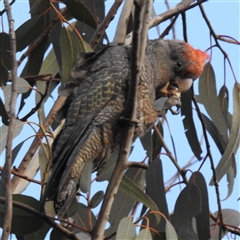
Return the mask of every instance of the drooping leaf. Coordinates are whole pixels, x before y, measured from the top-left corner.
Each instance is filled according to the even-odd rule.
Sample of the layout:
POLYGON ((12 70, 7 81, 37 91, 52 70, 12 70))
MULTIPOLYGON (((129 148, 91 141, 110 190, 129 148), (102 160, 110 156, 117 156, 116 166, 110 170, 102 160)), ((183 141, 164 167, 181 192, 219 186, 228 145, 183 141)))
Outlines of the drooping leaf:
MULTIPOLYGON (((237 150, 238 149, 240 125, 240 107, 239 109, 240 103, 240 96, 239 92, 240 86, 237 82, 234 86, 233 93, 233 110, 232 125, 229 142, 225 151, 216 168, 216 175, 219 182, 226 173, 227 173, 230 168, 232 164, 232 156, 237 150)), ((211 180, 211 185, 213 184, 213 180, 211 180)))
MULTIPOLYGON (((76 214, 73 216, 72 217, 74 221, 75 224, 80 227, 86 229, 88 229, 88 224, 90 220, 89 217, 89 211, 91 211, 91 222, 92 226, 94 226, 96 222, 96 218, 92 211, 86 206, 84 204, 80 203, 78 203, 78 208, 76 214)), ((79 230, 78 231, 79 233, 79 230)))
POLYGON ((185 132, 188 142, 194 154, 198 160, 201 160, 202 159, 201 155, 202 151, 198 138, 192 113, 192 109, 191 100, 192 91, 191 89, 186 92, 182 94, 181 95, 181 100, 182 104, 181 111, 181 115, 184 116, 183 121, 185 132))
POLYGON ((55 54, 53 49, 51 49, 51 50, 48 54, 46 58, 45 58, 43 62, 40 70, 39 75, 44 74, 52 74, 54 77, 59 71, 59 66, 57 62, 55 54))
POLYGON ((73 1, 71 1, 63 0, 63 1, 66 5, 69 11, 74 18, 80 21, 84 22, 93 28, 96 29, 97 25, 96 26, 96 22, 92 14, 85 5, 81 2, 77 0, 73 1))
POLYGON ((50 240, 69 240, 69 238, 64 235, 63 234, 63 233, 58 230, 54 228, 53 229, 51 232, 50 236, 50 240))
POLYGON ((18 78, 16 79, 17 83, 17 92, 20 93, 24 93, 28 91, 29 91, 30 86, 31 88, 30 84, 24 79, 22 78, 18 78))
POLYGON ((141 137, 140 140, 143 147, 146 152, 147 156, 151 159, 150 160, 152 160, 151 158, 152 156, 152 135, 151 130, 149 131, 148 132, 144 134, 145 135, 141 137))
MULTIPOLYGON (((155 203, 161 213, 168 219, 169 219, 169 215, 168 210, 165 193, 165 189, 163 177, 163 172, 161 160, 157 158, 151 163, 150 163, 149 167, 146 172, 146 192, 155 203)), ((149 226, 153 228, 159 232, 164 232, 165 228, 165 221, 162 217, 159 224, 157 224, 156 218, 152 214, 148 216, 149 222, 149 226)), ((146 225, 146 222, 144 218, 143 225, 146 225)))
POLYGON ((171 223, 168 221, 166 221, 166 240, 178 240, 178 238, 175 230, 171 223))
POLYGON ((91 185, 91 177, 93 166, 93 161, 88 161, 85 165, 83 169, 83 171, 81 175, 80 181, 79 182, 81 191, 85 193, 89 192, 91 185))
POLYGON ((229 92, 227 86, 223 85, 219 91, 218 98, 221 110, 225 119, 225 121, 227 124, 227 125, 229 129, 228 116, 229 99, 229 92))
MULTIPOLYGON (((4 125, 0 127, 0 133, 1 131, 0 140, 0 155, 4 149, 5 149, 6 145, 8 130, 8 127, 4 125)), ((14 138, 19 135, 23 127, 23 125, 24 123, 16 119, 15 121, 15 125, 13 137, 14 138)))
POLYGON ((2 123, 6 125, 10 124, 9 123, 9 117, 4 104, 0 96, 0 115, 2 119, 2 123))
POLYGON ((11 98, 11 85, 6 85, 3 89, 4 97, 5 107, 6 111, 9 111, 10 104, 11 98))
POLYGON ((12 151, 12 164, 14 164, 14 162, 18 154, 18 153, 21 149, 25 141, 20 142, 15 148, 14 146, 14 149, 12 151))
POLYGON ((146 229, 141 230, 135 239, 136 240, 152 240, 151 230, 150 232, 150 230, 146 228, 146 229))
POLYGON ((120 222, 117 231, 116 240, 134 240, 136 236, 136 232, 134 224, 132 222, 132 218, 130 217, 124 217, 120 222))
POLYGON ((72 77, 71 76, 71 70, 73 66, 77 64, 77 54, 81 51, 87 52, 91 51, 91 49, 86 42, 82 39, 78 39, 78 38, 74 32, 66 28, 62 28, 60 35, 60 41, 62 56, 62 82, 67 82, 71 81, 72 77))
POLYGON ((41 67, 44 57, 45 53, 49 46, 48 36, 49 35, 45 36, 36 48, 32 51, 31 52, 28 58, 28 61, 26 65, 26 72, 23 72, 27 75, 38 75, 39 71, 40 71, 41 67))
POLYGON ((144 179, 144 175, 145 173, 143 169, 135 168, 131 168, 126 171, 126 172, 123 179, 128 179, 123 183, 124 180, 122 182, 116 196, 115 197, 110 215, 108 220, 110 224, 110 226, 105 232, 106 236, 111 234, 116 231, 118 226, 121 219, 128 216, 135 203, 135 202, 139 200, 136 196, 136 188, 141 192, 145 182, 144 179), (127 181, 128 183, 125 182, 127 181))
POLYGON ((203 176, 200 172, 194 172, 191 177, 190 180, 195 187, 200 191, 201 197, 201 209, 199 214, 195 217, 196 219, 197 231, 198 235, 198 239, 205 240, 211 239, 210 238, 210 230, 209 225, 210 227, 209 216, 209 210, 208 193, 206 184, 205 180, 203 176))
POLYGON ((111 154, 106 163, 104 167, 103 167, 98 170, 97 177, 96 181, 99 182, 107 180, 110 180, 111 176, 116 164, 119 152, 119 150, 117 149, 111 154))
MULTIPOLYGON (((61 67, 62 65, 62 59, 60 43, 59 39, 60 39, 61 26, 61 22, 59 21, 56 23, 55 23, 51 30, 50 35, 50 40, 53 46, 54 51, 58 65, 59 66, 61 67)), ((52 9, 50 11, 50 15, 51 19, 53 19, 57 17, 57 16, 56 12, 52 9)), ((54 4, 55 8, 59 10, 59 3, 57 2, 51 4, 54 4)))
POLYGON ((210 63, 207 63, 204 68, 203 72, 199 79, 199 95, 200 101, 204 106, 208 114, 212 120, 215 124, 222 137, 227 141, 227 125, 220 106, 216 90, 216 83, 215 74, 213 68, 210 63))
MULTIPOLYGON (((162 141, 160 141, 159 137, 156 131, 154 129, 152 136, 152 155, 151 159, 154 160, 156 158, 157 158, 161 151, 162 145, 162 141)), ((161 136, 164 136, 163 127, 161 121, 159 121, 156 126, 161 134, 163 135, 161 136)))
MULTIPOLYGON (((39 230, 43 227, 45 223, 43 219, 37 218, 29 212, 26 211, 17 207, 13 206, 13 215, 11 229, 11 233, 13 233, 21 236, 35 232, 39 230)), ((13 195, 13 201, 23 203, 39 211, 40 211, 40 202, 33 198, 29 196, 24 195, 20 195, 16 194, 18 195, 13 195)), ((3 222, 5 210, 4 204, 0 204, 0 226, 3 227, 3 222)))
POLYGON ((10 55, 10 40, 9 35, 3 32, 1 33, 0 34, 0 87, 4 86, 8 80, 8 72, 12 67, 12 65, 10 55))
POLYGON ((91 199, 89 205, 90 208, 94 208, 98 206, 101 201, 102 201, 104 196, 104 192, 102 191, 98 191, 98 193, 97 191, 91 199))
MULTIPOLYGON (((153 200, 137 186, 127 177, 125 175, 122 180, 120 185, 120 189, 131 196, 136 200, 139 202, 143 203, 146 206, 151 210, 154 211, 159 211, 158 208, 153 200)), ((158 214, 154 214, 158 224, 160 220, 160 216, 158 214)))
POLYGON ((26 47, 32 43, 41 33, 44 30, 45 26, 45 16, 43 15, 38 15, 36 16, 31 18, 22 24, 16 31, 16 37, 17 51, 21 51, 26 47))
MULTIPOLYGON (((232 226, 239 226, 240 224, 240 212, 234 209, 222 209, 222 212, 224 223, 229 225, 232 226)), ((211 239, 214 240, 218 240, 219 238, 219 226, 216 226, 216 223, 211 219, 210 218, 211 239)), ((226 231, 222 232, 222 239, 228 232, 226 231)), ((213 214, 216 216, 218 216, 218 211, 217 211, 213 214)))
POLYGON ((198 239, 196 234, 193 229, 192 223, 193 217, 197 216, 201 211, 201 193, 198 187, 197 187, 192 183, 193 179, 192 177, 191 177, 187 186, 182 190, 177 199, 174 209, 174 213, 170 216, 171 222, 175 229, 179 238, 186 240, 198 239))
POLYGON ((46 235, 50 228, 50 225, 49 225, 45 223, 43 227, 39 230, 33 233, 22 236, 18 236, 18 235, 16 236, 17 240, 34 240, 32 239, 40 240, 44 240, 46 235))

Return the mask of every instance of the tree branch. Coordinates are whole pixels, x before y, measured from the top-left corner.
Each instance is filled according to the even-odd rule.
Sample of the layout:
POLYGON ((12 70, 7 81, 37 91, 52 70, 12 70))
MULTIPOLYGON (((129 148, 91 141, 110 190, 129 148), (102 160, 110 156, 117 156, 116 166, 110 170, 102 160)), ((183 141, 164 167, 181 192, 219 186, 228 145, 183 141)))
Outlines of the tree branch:
MULTIPOLYGON (((64 227, 59 224, 58 224, 55 222, 49 217, 43 213, 27 205, 20 202, 12 201, 13 205, 13 206, 28 212, 35 216, 40 218, 44 220, 45 222, 55 229, 59 230, 63 235, 70 239, 75 240, 81 240, 74 235, 74 234, 64 227)), ((1 197, 0 198, 0 203, 6 203, 7 200, 5 198, 1 197)))
MULTIPOLYGON (((19 174, 17 170, 18 169, 11 169, 11 174, 12 174, 21 178, 27 181, 36 183, 37 184, 41 185, 43 184, 39 181, 28 177, 29 176, 19 174)), ((3 171, 3 167, 0 166, 0 171, 3 171)))
POLYGON ((114 19, 115 14, 116 14, 118 9, 122 3, 124 1, 122 0, 115 0, 115 1, 107 14, 102 22, 98 28, 95 32, 90 41, 89 45, 90 45, 92 49, 94 49, 98 43, 105 31, 108 27, 110 22, 114 19))
POLYGON ((5 205, 5 212, 3 224, 2 240, 8 240, 11 229, 12 213, 12 194, 11 175, 12 153, 12 143, 13 139, 15 122, 16 118, 16 110, 17 88, 17 73, 16 50, 16 38, 14 28, 14 21, 12 17, 11 7, 8 0, 4 0, 4 3, 7 16, 9 25, 9 29, 10 41, 11 50, 12 72, 11 70, 12 78, 11 92, 10 111, 10 119, 7 138, 6 147, 6 158, 5 163, 3 168, 2 183, 5 189, 4 192, 6 200, 5 205))
POLYGON ((124 43, 125 41, 126 34, 127 28, 128 23, 130 15, 132 11, 133 4, 133 0, 129 0, 124 2, 123 9, 122 9, 116 29, 115 35, 113 41, 114 44, 124 43))
MULTIPOLYGON (((125 115, 125 119, 129 119, 128 125, 124 131, 120 148, 118 159, 107 188, 106 192, 99 215, 95 226, 93 230, 92 238, 100 240, 104 239, 104 232, 107 221, 110 214, 111 209, 114 199, 116 195, 121 181, 124 173, 127 167, 127 160, 130 152, 136 121, 136 102, 137 90, 139 79, 141 65, 139 61, 140 47, 145 47, 145 44, 141 43, 140 42, 141 13, 144 8, 144 0, 134 1, 135 7, 134 20, 133 43, 132 49, 131 68, 131 81, 126 104, 125 115)), ((145 21, 143 24, 147 24, 145 21)))
MULTIPOLYGON (((28 151, 24 157, 18 168, 18 172, 20 175, 24 175, 24 173, 31 160, 33 156, 36 152, 41 143, 41 141, 44 136, 42 131, 41 128, 38 132, 38 133, 34 139, 28 151)), ((60 96, 56 101, 43 123, 43 128, 47 131, 50 125, 53 121, 58 111, 61 107, 65 101, 66 97, 64 97, 60 96)), ((16 176, 14 176, 12 180, 12 186, 13 192, 20 180, 20 178, 16 176)))

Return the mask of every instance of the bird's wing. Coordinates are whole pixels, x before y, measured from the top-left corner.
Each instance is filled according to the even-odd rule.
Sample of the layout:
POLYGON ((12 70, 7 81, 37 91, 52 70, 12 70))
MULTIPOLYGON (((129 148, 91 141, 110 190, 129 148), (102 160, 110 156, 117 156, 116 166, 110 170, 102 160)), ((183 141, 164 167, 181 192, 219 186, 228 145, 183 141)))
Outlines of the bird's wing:
POLYGON ((83 136, 86 130, 99 111, 107 104, 109 100, 116 98, 120 91, 129 73, 129 54, 127 48, 119 46, 114 46, 107 49, 100 54, 97 55, 95 60, 87 72, 86 76, 78 88, 77 87, 68 98, 69 107, 67 111, 66 119, 64 127, 55 140, 53 146, 53 151, 51 173, 47 183, 43 199, 52 199, 54 196, 57 190, 59 182, 63 173, 66 174, 71 170, 71 165, 74 161, 73 153, 75 148, 80 148, 79 143, 84 141, 87 136, 83 136), (71 160, 69 158, 71 154, 71 160), (66 168, 67 165, 68 171, 66 168))

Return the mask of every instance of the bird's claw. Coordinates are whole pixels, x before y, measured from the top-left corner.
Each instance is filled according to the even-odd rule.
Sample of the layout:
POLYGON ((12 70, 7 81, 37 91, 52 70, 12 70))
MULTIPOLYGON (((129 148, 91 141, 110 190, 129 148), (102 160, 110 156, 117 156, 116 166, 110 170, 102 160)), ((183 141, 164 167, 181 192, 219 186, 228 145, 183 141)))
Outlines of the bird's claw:
POLYGON ((158 117, 162 117, 166 115, 167 110, 171 111, 172 114, 175 115, 179 114, 181 106, 181 102, 179 97, 174 95, 170 96, 165 102, 163 108, 162 108, 157 111, 158 115, 158 117), (176 107, 176 110, 173 109, 173 107, 176 107))

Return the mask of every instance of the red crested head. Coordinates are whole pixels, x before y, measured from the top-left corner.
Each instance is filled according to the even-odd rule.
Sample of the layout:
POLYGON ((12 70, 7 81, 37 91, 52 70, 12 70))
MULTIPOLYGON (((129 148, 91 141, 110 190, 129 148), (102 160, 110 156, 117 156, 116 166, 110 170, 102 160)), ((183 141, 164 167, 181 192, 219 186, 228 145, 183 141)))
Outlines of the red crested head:
POLYGON ((185 43, 185 45, 188 50, 188 51, 185 52, 185 55, 186 59, 191 60, 191 63, 193 63, 189 65, 187 70, 197 76, 198 76, 202 73, 205 63, 210 57, 207 53, 202 51, 198 49, 194 49, 192 46, 187 43, 185 43))

